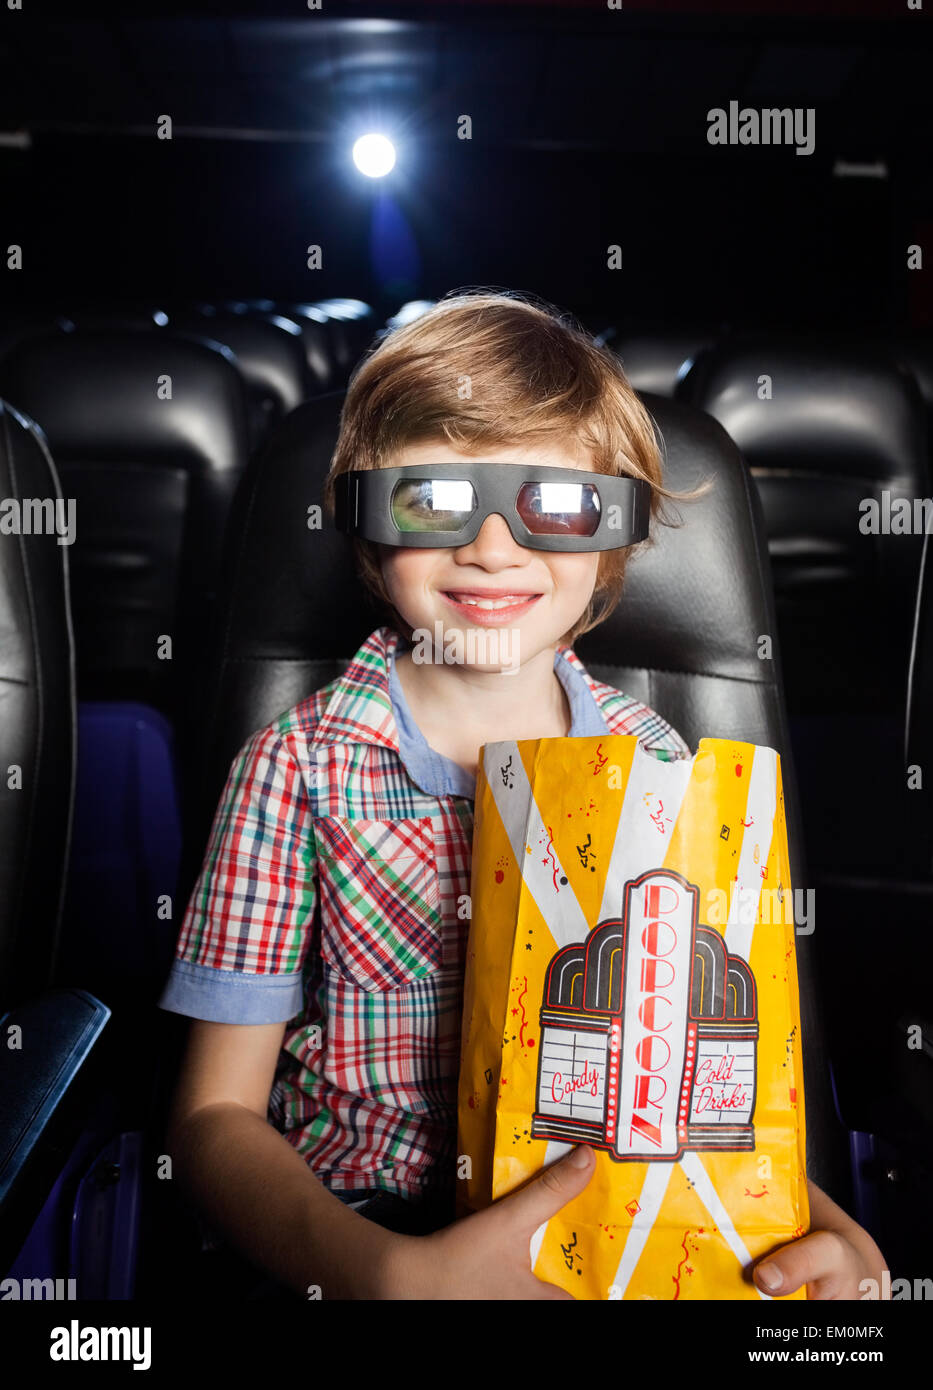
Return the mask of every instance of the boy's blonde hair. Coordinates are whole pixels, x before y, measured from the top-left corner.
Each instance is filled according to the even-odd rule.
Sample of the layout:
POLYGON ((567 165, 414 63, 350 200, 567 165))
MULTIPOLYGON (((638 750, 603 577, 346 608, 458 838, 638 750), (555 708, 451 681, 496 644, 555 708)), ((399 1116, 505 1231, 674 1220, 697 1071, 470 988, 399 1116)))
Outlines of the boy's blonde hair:
MULTIPOLYGON (((531 445, 549 440, 588 451, 590 471, 647 479, 651 486, 651 519, 658 520, 663 498, 681 496, 663 487, 661 452, 652 419, 629 384, 617 357, 596 343, 575 319, 548 303, 528 295, 482 289, 452 292, 417 320, 394 331, 373 346, 352 373, 342 410, 339 437, 325 486, 325 508, 333 521, 336 479, 347 471, 392 466, 397 452, 416 442, 445 442, 461 453, 478 457, 498 447, 531 445)), ((625 574, 636 545, 600 553, 596 584, 588 607, 562 640, 568 644, 606 619, 620 601, 625 574)), ((391 614, 398 629, 410 636, 408 626, 394 608, 384 587, 378 548, 368 540, 353 538, 361 577, 368 590, 391 614)))

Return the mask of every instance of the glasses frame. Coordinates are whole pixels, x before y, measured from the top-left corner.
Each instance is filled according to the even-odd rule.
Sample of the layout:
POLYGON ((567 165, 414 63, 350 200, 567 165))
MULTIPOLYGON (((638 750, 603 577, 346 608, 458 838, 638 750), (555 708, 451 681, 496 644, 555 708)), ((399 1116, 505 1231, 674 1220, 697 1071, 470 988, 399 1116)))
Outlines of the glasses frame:
POLYGON ((362 539, 393 546, 424 548, 454 548, 472 543, 489 514, 502 515, 516 543, 524 548, 572 553, 611 550, 629 546, 648 538, 651 492, 648 481, 588 471, 547 466, 476 460, 464 463, 419 464, 369 470, 350 470, 335 481, 335 523, 337 528, 362 539), (454 531, 400 531, 391 514, 391 499, 397 483, 413 478, 467 481, 473 486, 477 506, 464 526, 454 531), (517 498, 524 483, 591 483, 596 485, 600 508, 599 524, 592 536, 531 533, 517 511, 517 498), (621 510, 621 525, 610 526, 610 508, 616 506, 621 510))

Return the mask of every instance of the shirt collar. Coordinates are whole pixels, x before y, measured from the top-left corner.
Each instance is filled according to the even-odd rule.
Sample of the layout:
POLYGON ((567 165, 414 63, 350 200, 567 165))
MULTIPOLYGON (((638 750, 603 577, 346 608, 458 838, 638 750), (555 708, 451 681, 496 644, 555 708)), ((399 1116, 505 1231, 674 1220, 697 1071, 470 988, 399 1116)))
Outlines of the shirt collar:
MULTIPOLYGON (((313 741, 315 747, 338 742, 367 743, 400 751, 399 731, 394 713, 390 683, 391 666, 401 637, 392 627, 384 626, 374 631, 352 659, 346 671, 335 682, 331 696, 315 730, 313 741)), ((599 735, 609 732, 601 707, 604 687, 595 682, 569 645, 558 644, 555 657, 555 670, 569 698, 574 735, 599 735)))

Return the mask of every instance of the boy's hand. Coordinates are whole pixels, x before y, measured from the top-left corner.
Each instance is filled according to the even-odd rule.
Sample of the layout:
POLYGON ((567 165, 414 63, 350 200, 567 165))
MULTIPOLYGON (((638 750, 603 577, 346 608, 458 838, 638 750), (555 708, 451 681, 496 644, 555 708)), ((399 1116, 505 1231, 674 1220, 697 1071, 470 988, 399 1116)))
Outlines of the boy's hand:
POLYGON ((596 1170, 593 1149, 581 1144, 519 1190, 495 1202, 486 1210, 470 1215, 429 1236, 408 1237, 399 1249, 388 1279, 387 1297, 400 1299, 573 1300, 572 1294, 537 1278, 531 1270, 530 1243, 535 1231, 585 1188, 596 1170), (582 1156, 582 1167, 573 1163, 582 1156))
POLYGON ((858 1285, 863 1280, 873 1277, 881 1288, 884 1258, 871 1236, 853 1220, 818 1187, 808 1179, 811 1225, 809 1234, 764 1257, 755 1267, 753 1275, 756 1286, 773 1297, 784 1297, 806 1284, 808 1300, 859 1300, 864 1296, 858 1285), (780 1277, 773 1286, 767 1277, 772 1270, 780 1277))

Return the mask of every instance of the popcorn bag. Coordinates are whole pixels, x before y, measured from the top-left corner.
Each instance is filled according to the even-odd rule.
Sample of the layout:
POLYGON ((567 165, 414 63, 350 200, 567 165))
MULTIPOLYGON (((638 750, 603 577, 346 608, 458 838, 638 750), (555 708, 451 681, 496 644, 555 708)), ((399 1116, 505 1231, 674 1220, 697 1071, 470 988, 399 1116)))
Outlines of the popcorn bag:
POLYGON ((692 760, 662 761, 644 750, 633 735, 498 742, 483 746, 476 793, 469 936, 458 1104, 458 1153, 469 1158, 458 1184, 458 1214, 464 1216, 513 1191, 580 1142, 594 1147, 597 1168, 585 1191, 535 1233, 531 1246, 533 1273, 583 1299, 765 1299, 749 1277, 754 1261, 809 1229, 795 931, 779 756, 768 747, 704 738, 692 760))

